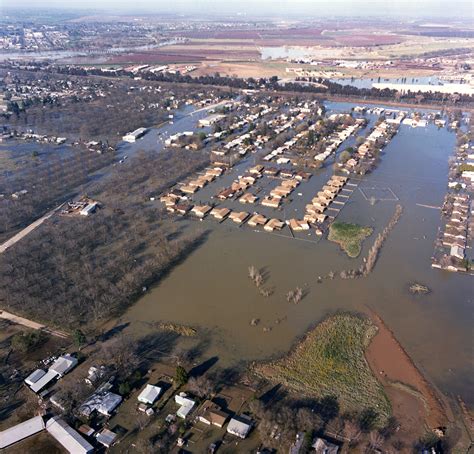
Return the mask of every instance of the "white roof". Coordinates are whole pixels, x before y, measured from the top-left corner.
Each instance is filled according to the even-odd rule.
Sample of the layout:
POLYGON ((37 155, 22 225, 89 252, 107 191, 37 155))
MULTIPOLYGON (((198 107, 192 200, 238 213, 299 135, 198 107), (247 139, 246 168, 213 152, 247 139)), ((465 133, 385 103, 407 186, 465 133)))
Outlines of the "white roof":
POLYGON ((65 422, 65 421, 58 417, 55 417, 48 420, 46 424, 46 429, 70 454, 85 454, 92 453, 94 449, 92 445, 86 441, 83 437, 65 422))
POLYGON ((186 417, 191 411, 195 404, 195 402, 191 399, 187 397, 185 393, 181 393, 177 395, 175 395, 175 402, 179 404, 180 406, 176 413, 181 418, 185 419, 186 417))
POLYGON ((0 433, 0 449, 5 448, 30 436, 35 434, 43 430, 45 426, 43 420, 41 416, 37 416, 14 426, 1 432, 0 433))
POLYGON ((67 373, 78 364, 78 360, 74 357, 68 354, 65 354, 57 359, 50 367, 49 370, 55 372, 61 376, 67 373))
POLYGON ((229 421, 229 423, 227 427, 227 432, 237 436, 241 438, 246 438, 251 428, 251 426, 249 423, 239 419, 233 418, 229 421))
POLYGON ((30 386, 31 389, 36 393, 38 392, 49 383, 53 380, 57 378, 58 376, 56 372, 50 369, 47 373, 46 373, 37 381, 30 386))
POLYGON ((116 438, 117 438, 117 434, 105 428, 99 433, 95 435, 98 442, 107 447, 111 447, 113 443, 116 438))
POLYGON ((35 383, 47 373, 43 370, 41 369, 37 369, 29 375, 25 380, 25 383, 30 386, 34 383, 35 383))
POLYGON ((104 415, 109 416, 114 409, 120 404, 122 400, 121 396, 108 391, 106 392, 97 392, 90 396, 88 400, 81 405, 80 411, 83 415, 88 416, 94 411, 96 411, 104 415))
POLYGON ((161 388, 154 385, 148 384, 147 384, 145 388, 143 390, 139 395, 138 397, 138 401, 148 404, 153 404, 160 394, 161 392, 161 388))

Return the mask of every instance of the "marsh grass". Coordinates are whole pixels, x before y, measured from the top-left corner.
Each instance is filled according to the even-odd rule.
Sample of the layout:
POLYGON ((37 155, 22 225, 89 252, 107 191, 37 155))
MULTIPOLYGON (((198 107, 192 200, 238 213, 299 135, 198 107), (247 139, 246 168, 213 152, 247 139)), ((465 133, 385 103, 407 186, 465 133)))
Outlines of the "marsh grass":
POLYGON ((267 363, 254 365, 254 370, 258 375, 276 383, 282 383, 292 392, 310 397, 336 396, 342 412, 363 411, 372 408, 378 415, 378 424, 383 425, 391 413, 391 406, 382 386, 373 374, 366 360, 364 353, 370 341, 377 331, 376 326, 368 319, 353 314, 336 314, 317 325, 293 351, 282 359, 267 363))
POLYGON ((373 230, 371 227, 365 227, 350 223, 334 222, 330 227, 328 236, 328 240, 338 243, 350 258, 356 258, 360 253, 363 240, 372 234, 373 230))

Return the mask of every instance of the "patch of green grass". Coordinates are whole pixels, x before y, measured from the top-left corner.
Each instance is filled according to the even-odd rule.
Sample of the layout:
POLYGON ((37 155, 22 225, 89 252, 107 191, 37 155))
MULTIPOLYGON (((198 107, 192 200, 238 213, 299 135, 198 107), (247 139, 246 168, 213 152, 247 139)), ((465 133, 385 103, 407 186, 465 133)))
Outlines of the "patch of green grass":
POLYGON ((338 243, 350 258, 356 258, 360 253, 363 240, 372 234, 373 230, 371 227, 365 227, 350 223, 334 222, 330 227, 328 236, 328 240, 338 243))
POLYGON ((306 337, 289 355, 282 359, 254 366, 254 371, 259 375, 275 383, 282 383, 292 392, 310 397, 336 396, 341 412, 373 409, 378 415, 378 424, 383 425, 391 413, 391 406, 382 386, 372 372, 366 360, 364 352, 372 337, 376 334, 377 328, 369 319, 350 314, 337 314, 320 323, 306 337))

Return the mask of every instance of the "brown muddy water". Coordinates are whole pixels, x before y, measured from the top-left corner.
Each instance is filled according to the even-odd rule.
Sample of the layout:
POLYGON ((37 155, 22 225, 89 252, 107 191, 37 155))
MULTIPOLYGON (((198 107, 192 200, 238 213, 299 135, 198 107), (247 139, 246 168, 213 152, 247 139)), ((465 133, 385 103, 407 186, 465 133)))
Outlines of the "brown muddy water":
MULTIPOLYGON (((205 357, 216 355, 220 366, 236 365, 245 361, 267 358, 283 354, 312 326, 327 315, 341 310, 362 311, 372 308, 383 318, 420 369, 444 392, 450 395, 460 395, 472 406, 473 338, 473 314, 474 282, 472 277, 434 270, 430 267, 434 241, 440 222, 440 210, 421 207, 416 204, 441 206, 446 191, 448 160, 455 143, 455 133, 432 126, 414 129, 402 125, 398 133, 385 149, 379 167, 360 182, 359 187, 375 194, 387 194, 389 187, 399 200, 379 201, 372 206, 358 188, 337 219, 373 226, 376 232, 365 242, 361 258, 349 259, 335 244, 323 239, 319 243, 307 242, 304 233, 296 239, 253 230, 249 227, 236 228, 229 220, 219 225, 212 221, 190 222, 191 228, 198 226, 212 229, 208 239, 181 264, 137 302, 119 321, 130 323, 125 332, 135 335, 142 335, 153 330, 152 322, 161 321, 190 325, 198 329, 201 337, 207 340, 205 357), (374 271, 369 277, 354 280, 326 279, 318 283, 318 276, 325 276, 331 270, 338 271, 359 266, 375 236, 387 223, 398 202, 405 208, 402 217, 383 247, 374 271), (274 290, 268 299, 260 295, 248 276, 247 269, 251 264, 261 268, 265 277, 265 287, 274 290), (414 281, 428 285, 432 291, 428 296, 409 295, 407 286, 414 281), (298 305, 286 302, 286 293, 297 286, 304 288, 305 296, 298 305), (259 326, 250 326, 251 319, 260 319, 259 326)), ((296 191, 304 191, 302 206, 313 197, 315 185, 322 186, 331 172, 327 167, 307 183, 303 183, 296 191), (305 184, 310 185, 311 189, 304 193, 305 184)))

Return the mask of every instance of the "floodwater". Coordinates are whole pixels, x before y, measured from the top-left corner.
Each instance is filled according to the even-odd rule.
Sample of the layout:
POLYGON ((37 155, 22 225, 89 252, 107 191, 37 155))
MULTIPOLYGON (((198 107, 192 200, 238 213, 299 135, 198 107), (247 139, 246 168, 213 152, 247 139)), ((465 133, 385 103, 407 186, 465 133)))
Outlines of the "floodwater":
POLYGON ((443 85, 443 82, 433 75, 428 77, 422 77, 388 78, 381 77, 373 78, 341 78, 331 79, 332 82, 338 83, 342 85, 349 85, 353 86, 357 88, 372 88, 374 83, 408 84, 423 85, 443 85))
POLYGON ((66 59, 74 57, 89 57, 93 56, 117 54, 135 51, 142 51, 151 50, 170 45, 176 44, 180 41, 176 39, 171 39, 160 43, 149 45, 126 47, 119 47, 103 49, 93 49, 84 51, 72 50, 53 50, 31 51, 23 51, 21 50, 9 52, 6 51, 0 52, 0 61, 13 60, 38 60, 51 59, 53 60, 66 59))
MULTIPOLYGON (((341 212, 338 219, 373 226, 376 232, 365 242, 361 258, 349 259, 336 245, 324 239, 316 243, 305 241, 304 234, 296 238, 255 231, 246 226, 239 228, 229 221, 218 224, 212 221, 176 221, 212 230, 207 240, 126 312, 119 322, 129 322, 127 333, 142 335, 153 330, 152 321, 162 321, 190 325, 198 329, 200 339, 205 339, 205 356, 217 355, 221 366, 236 365, 245 361, 262 359, 284 354, 305 331, 327 315, 341 310, 366 311, 369 306, 383 318, 420 369, 444 392, 451 395, 461 395, 468 403, 473 404, 472 383, 473 277, 431 269, 430 260, 440 220, 439 209, 422 207, 417 204, 441 206, 446 191, 448 166, 447 162, 455 144, 455 136, 453 132, 430 125, 425 128, 413 128, 402 125, 398 133, 384 150, 381 163, 373 173, 362 178, 357 189, 341 212), (383 247, 374 271, 369 277, 354 280, 326 279, 318 285, 317 278, 332 271, 358 267, 376 235, 387 223, 398 202, 404 207, 404 213, 383 247), (247 269, 251 264, 261 268, 265 277, 265 287, 274 290, 268 299, 260 295, 248 276, 247 269), (416 297, 409 294, 407 286, 414 281, 430 286, 432 294, 416 297), (285 294, 297 286, 304 288, 305 298, 297 305, 287 302, 285 294), (380 199, 373 206, 368 200, 371 194, 380 199), (260 319, 258 326, 250 326, 251 319, 260 319)), ((332 170, 327 167, 294 191, 304 193, 302 205, 312 198, 314 187, 323 185, 332 170)), ((343 109, 350 105, 331 104, 330 108, 343 109)))

